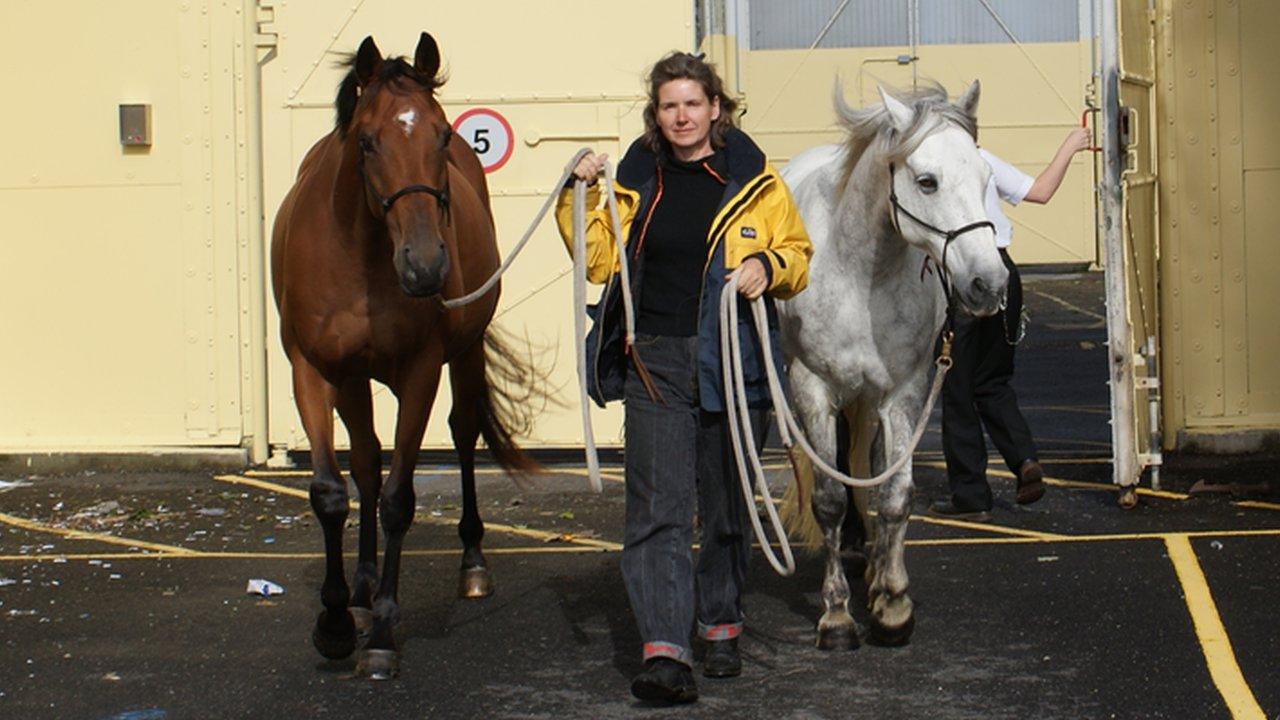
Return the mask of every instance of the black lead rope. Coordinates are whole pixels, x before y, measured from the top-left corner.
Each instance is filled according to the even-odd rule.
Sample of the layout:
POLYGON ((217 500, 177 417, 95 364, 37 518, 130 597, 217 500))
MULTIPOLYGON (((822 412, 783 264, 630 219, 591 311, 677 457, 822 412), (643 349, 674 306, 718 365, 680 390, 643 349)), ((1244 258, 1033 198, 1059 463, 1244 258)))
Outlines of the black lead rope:
POLYGON ((941 356, 949 361, 951 343, 954 333, 955 304, 953 300, 954 295, 947 262, 947 256, 950 245, 959 236, 976 229, 988 227, 995 231, 994 223, 988 220, 976 221, 953 230, 943 230, 923 220, 910 212, 900 204, 894 185, 895 164, 889 163, 890 183, 890 199, 893 210, 892 217, 895 230, 902 235, 898 214, 901 213, 920 226, 945 238, 939 277, 947 302, 946 313, 942 335, 942 349, 941 356))

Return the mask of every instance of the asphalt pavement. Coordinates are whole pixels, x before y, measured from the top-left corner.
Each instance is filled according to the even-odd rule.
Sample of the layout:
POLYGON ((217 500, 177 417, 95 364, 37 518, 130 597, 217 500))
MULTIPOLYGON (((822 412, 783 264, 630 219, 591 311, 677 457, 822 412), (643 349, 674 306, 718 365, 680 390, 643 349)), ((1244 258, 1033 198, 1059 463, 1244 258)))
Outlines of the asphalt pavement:
MULTIPOLYGON (((746 599, 745 670, 737 680, 699 680, 700 702, 681 708, 648 708, 629 697, 629 678, 640 669, 639 643, 618 568, 623 506, 620 466, 608 465, 604 494, 590 493, 581 463, 555 464, 530 487, 519 487, 491 467, 482 469, 479 490, 496 593, 483 601, 457 599, 459 493, 455 468, 423 465, 416 479, 418 519, 408 536, 401 586, 401 676, 381 684, 354 677, 354 661, 324 661, 309 643, 324 565, 320 533, 305 499, 306 471, 99 473, 0 477, 0 717, 112 719, 369 717, 438 718, 1213 718, 1280 717, 1280 628, 1274 608, 1280 607, 1280 505, 1267 458, 1170 458, 1159 491, 1144 487, 1134 510, 1118 509, 1110 469, 1101 275, 1029 276, 1026 296, 1033 323, 1020 350, 1016 387, 1039 444, 1051 487, 1043 501, 1025 509, 1012 503, 1013 484, 994 455, 991 468, 997 503, 991 523, 960 523, 927 517, 923 509, 946 490, 935 423, 915 457, 917 489, 906 554, 917 625, 910 645, 829 653, 814 648, 814 624, 820 613, 821 558, 804 554, 795 577, 781 578, 755 553, 746 599), (285 590, 269 598, 245 592, 251 579, 267 579, 285 590), (1188 494, 1199 479, 1228 488, 1213 494, 1188 494)), ((781 455, 770 453, 770 475, 780 492, 789 472, 781 455)), ((856 599, 866 592, 860 578, 850 578, 856 599)), ((855 619, 865 624, 868 612, 854 601, 855 619)))

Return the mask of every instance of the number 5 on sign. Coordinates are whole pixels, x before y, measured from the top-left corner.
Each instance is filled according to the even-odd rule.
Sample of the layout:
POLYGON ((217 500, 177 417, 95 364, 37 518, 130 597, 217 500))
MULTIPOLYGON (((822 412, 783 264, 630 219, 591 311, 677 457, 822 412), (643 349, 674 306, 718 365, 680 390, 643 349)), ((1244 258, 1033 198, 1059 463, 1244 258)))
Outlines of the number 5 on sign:
POLYGON ((514 134, 510 125, 504 117, 496 111, 486 108, 474 108, 463 113, 454 120, 453 127, 456 134, 467 142, 476 153, 486 173, 491 173, 502 167, 509 160, 514 148, 514 134))

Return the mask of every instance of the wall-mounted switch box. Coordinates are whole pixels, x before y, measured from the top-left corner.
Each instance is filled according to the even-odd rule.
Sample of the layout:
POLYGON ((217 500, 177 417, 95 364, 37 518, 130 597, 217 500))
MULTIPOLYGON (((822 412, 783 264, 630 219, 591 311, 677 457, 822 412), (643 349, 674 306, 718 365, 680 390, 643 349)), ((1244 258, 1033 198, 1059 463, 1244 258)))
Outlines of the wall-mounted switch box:
POLYGON ((152 145, 151 130, 151 104, 119 104, 120 143, 127 147, 148 146, 152 145))

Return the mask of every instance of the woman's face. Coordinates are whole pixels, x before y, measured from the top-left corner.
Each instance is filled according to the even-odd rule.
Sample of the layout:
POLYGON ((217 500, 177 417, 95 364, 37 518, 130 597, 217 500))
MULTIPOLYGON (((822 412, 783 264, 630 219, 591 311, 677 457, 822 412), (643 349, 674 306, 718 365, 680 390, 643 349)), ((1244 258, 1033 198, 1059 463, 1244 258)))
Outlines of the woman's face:
POLYGON ((710 130, 713 123, 720 115, 718 97, 709 100, 700 82, 689 79, 675 79, 659 86, 657 96, 657 122, 663 135, 669 143, 676 158, 685 161, 693 161, 711 154, 710 130))

